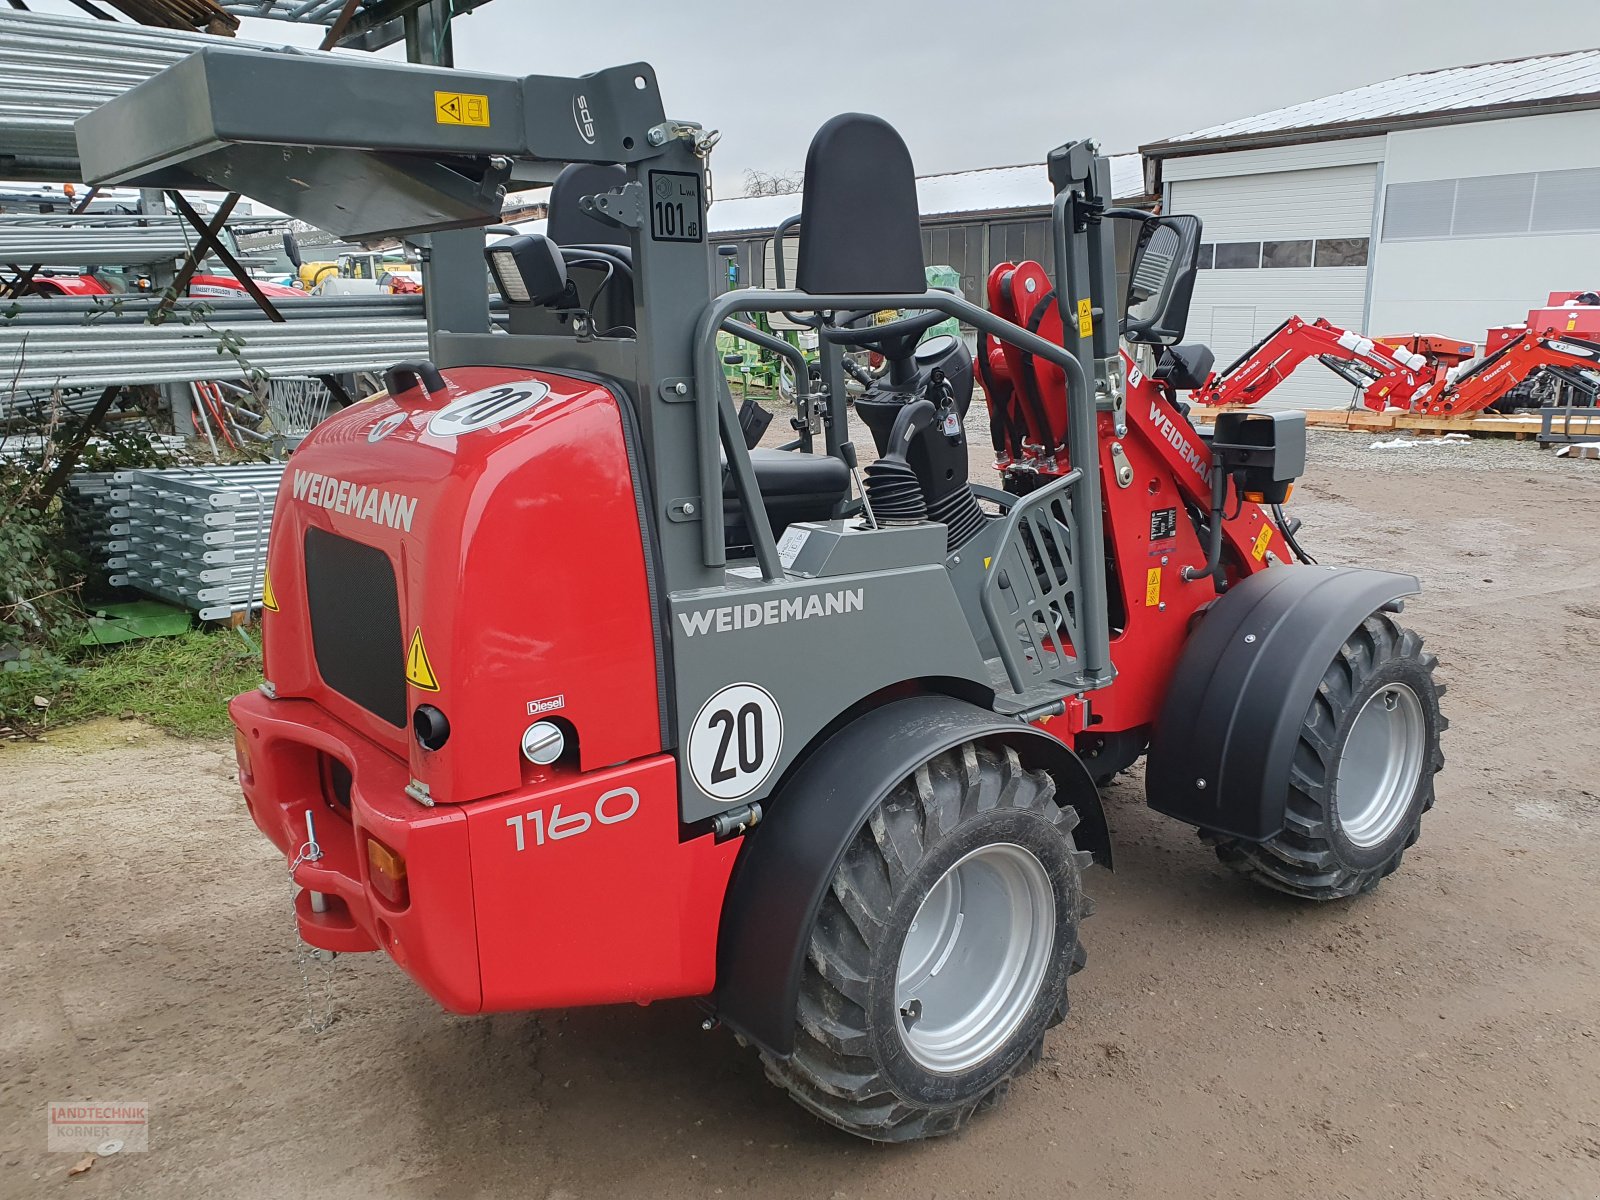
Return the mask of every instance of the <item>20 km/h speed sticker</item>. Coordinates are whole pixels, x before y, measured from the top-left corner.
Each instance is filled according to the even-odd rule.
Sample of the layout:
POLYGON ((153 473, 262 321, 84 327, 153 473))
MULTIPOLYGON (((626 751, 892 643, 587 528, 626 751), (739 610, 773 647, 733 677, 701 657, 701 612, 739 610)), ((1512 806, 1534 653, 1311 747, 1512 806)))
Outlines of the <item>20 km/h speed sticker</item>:
POLYGON ((779 760, 783 736, 782 714, 773 696, 758 685, 737 682, 718 691, 702 706, 689 732, 687 752, 692 777, 705 794, 718 800, 735 801, 753 792, 768 778, 779 760))
POLYGON ((459 436, 508 420, 533 408, 549 394, 549 387, 536 379, 513 385, 505 385, 482 389, 459 398, 437 411, 428 422, 427 431, 435 436, 459 436))

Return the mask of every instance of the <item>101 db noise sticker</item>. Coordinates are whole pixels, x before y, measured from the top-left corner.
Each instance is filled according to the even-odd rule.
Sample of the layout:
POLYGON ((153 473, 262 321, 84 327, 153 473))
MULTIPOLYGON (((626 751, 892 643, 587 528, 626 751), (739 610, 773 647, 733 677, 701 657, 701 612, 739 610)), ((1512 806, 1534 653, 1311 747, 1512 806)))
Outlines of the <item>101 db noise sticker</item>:
POLYGON ((768 778, 779 760, 783 737, 783 719, 775 698, 761 686, 749 683, 736 683, 722 688, 709 699, 696 716, 688 737, 689 768, 697 785, 708 797, 731 802, 753 793, 768 778))
POLYGON ((436 436, 459 436, 508 420, 533 408, 549 394, 549 387, 535 379, 515 384, 482 389, 457 399, 435 413, 428 423, 427 432, 436 436))

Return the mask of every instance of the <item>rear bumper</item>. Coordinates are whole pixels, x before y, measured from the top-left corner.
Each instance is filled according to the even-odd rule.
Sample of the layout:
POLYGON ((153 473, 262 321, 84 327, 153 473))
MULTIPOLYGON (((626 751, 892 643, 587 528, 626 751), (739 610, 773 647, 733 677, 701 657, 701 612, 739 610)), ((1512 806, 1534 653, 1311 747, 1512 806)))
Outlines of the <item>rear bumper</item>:
POLYGON ((723 897, 739 842, 717 844, 709 835, 680 841, 675 760, 664 754, 616 767, 565 776, 469 804, 424 807, 405 794, 410 768, 307 700, 270 699, 257 692, 235 697, 229 712, 249 749, 250 771, 240 781, 252 818, 292 863, 306 840, 306 812, 313 812, 322 858, 295 868, 300 935, 311 945, 338 951, 384 950, 446 1009, 461 1013, 533 1009, 699 995, 712 991, 723 897), (399 908, 370 887, 367 853, 369 837, 405 859, 409 901, 399 908), (341 762, 350 774, 348 811, 329 792, 327 760, 341 762), (325 913, 312 911, 311 891, 326 897, 325 913))
POLYGON ((460 808, 424 808, 404 794, 410 777, 407 767, 307 700, 271 700, 256 691, 234 698, 229 714, 250 747, 250 776, 241 771, 241 784, 253 821, 292 863, 306 841, 306 812, 313 813, 322 858, 299 863, 293 878, 303 889, 294 902, 301 935, 309 945, 342 952, 384 950, 448 1010, 465 1013, 482 1011, 482 998, 477 959, 466 815, 460 808), (373 891, 367 880, 366 840, 369 835, 406 859, 411 903, 398 910, 373 891), (350 771, 349 812, 329 800, 323 755, 344 765, 350 771), (312 912, 310 892, 327 897, 326 913, 312 912))

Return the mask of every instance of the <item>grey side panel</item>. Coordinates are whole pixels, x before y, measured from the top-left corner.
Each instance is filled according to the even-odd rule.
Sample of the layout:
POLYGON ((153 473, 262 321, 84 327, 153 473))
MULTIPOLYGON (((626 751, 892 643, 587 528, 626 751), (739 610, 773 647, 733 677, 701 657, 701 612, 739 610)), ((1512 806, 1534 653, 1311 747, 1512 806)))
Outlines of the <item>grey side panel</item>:
POLYGON ((1065 746, 1045 732, 945 696, 924 695, 893 702, 869 712, 836 733, 811 756, 772 801, 768 815, 746 838, 723 905, 716 1003, 719 1019, 767 1050, 783 1056, 792 1052, 796 1001, 810 930, 841 856, 883 797, 922 763, 944 751, 974 740, 995 740, 1014 747, 1026 764, 1047 770, 1057 781, 1057 802, 1079 810, 1078 842, 1109 867, 1110 847, 1098 796, 1085 768, 1065 746))
POLYGON ((806 579, 790 577, 769 583, 729 573, 728 588, 672 594, 669 605, 678 735, 681 817, 688 824, 729 808, 763 799, 801 752, 823 730, 861 699, 902 681, 933 677, 959 678, 989 689, 989 673, 978 652, 942 561, 924 566, 806 579), (751 699, 764 709, 777 708, 776 724, 769 719, 758 748, 753 730, 745 741, 735 741, 709 700, 732 685, 755 685, 767 698, 738 692, 729 714, 735 717, 751 699), (738 767, 739 749, 760 766, 711 794, 707 789, 710 774, 738 767))
POLYGON ((1186 645, 1153 731, 1146 772, 1147 801, 1152 808, 1190 824, 1256 841, 1270 839, 1283 829, 1290 768, 1300 729, 1321 678, 1338 649, 1368 615, 1421 590, 1414 576, 1365 569, 1284 565, 1255 574, 1225 593, 1208 611, 1186 645))

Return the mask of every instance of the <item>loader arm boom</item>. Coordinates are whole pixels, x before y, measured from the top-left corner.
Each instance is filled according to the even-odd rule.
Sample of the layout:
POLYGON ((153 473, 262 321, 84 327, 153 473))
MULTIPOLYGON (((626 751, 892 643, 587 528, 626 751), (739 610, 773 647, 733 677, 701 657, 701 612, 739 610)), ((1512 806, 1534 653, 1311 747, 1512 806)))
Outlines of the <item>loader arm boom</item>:
POLYGON ((1191 396, 1192 402, 1211 407, 1238 406, 1257 403, 1308 360, 1315 359, 1364 392, 1377 380, 1385 380, 1382 403, 1395 403, 1394 394, 1422 385, 1422 357, 1339 328, 1322 317, 1310 322, 1293 315, 1228 367, 1214 373, 1191 396))
POLYGON ((1435 394, 1422 399, 1418 410, 1429 415, 1456 415, 1484 410, 1542 368, 1559 367, 1593 372, 1600 371, 1600 343, 1529 329, 1516 339, 1474 363, 1435 394))

